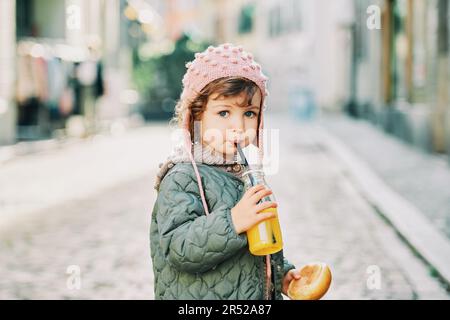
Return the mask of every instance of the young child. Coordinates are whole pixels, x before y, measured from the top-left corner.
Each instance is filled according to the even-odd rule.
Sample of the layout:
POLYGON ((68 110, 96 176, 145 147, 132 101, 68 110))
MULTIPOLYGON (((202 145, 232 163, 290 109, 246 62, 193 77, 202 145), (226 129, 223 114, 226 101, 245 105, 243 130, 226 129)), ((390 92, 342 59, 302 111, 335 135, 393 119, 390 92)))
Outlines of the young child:
POLYGON ((202 53, 196 53, 194 60, 186 65, 188 69, 183 79, 184 89, 176 108, 175 117, 180 128, 185 129, 184 145, 177 147, 165 163, 161 164, 155 187, 158 193, 152 214, 150 231, 151 253, 153 263, 155 299, 267 299, 283 299, 281 293, 286 294, 290 280, 300 278, 298 270, 283 257, 282 251, 269 256, 254 256, 249 252, 246 231, 260 222, 273 217, 273 213, 257 213, 267 208, 278 206, 273 202, 257 203, 272 192, 259 184, 244 192, 244 184, 241 178, 244 168, 237 160, 236 142, 243 147, 255 142, 259 149, 259 157, 262 158, 262 133, 267 79, 250 53, 245 52, 240 45, 224 44, 217 47, 210 47, 202 53))

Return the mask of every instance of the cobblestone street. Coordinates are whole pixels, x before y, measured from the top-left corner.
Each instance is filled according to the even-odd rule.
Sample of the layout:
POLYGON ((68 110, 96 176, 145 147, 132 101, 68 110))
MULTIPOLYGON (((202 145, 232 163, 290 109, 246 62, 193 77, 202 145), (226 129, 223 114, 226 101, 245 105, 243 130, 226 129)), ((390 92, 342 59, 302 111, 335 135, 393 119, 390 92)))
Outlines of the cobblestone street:
MULTIPOLYGON (((0 235, 0 299, 153 299, 153 279, 148 236, 151 209, 156 197, 153 184, 158 162, 164 158, 169 142, 169 130, 157 125, 127 133, 123 138, 107 138, 100 147, 89 149, 89 158, 84 147, 71 147, 71 153, 64 149, 25 157, 5 164, 0 169, 0 204, 6 209, 11 202, 37 198, 37 192, 31 185, 40 187, 40 194, 61 188, 65 190, 60 197, 22 211, 23 218, 8 226, 0 235), (109 149, 124 155, 122 161, 111 164, 94 160, 101 158, 107 144, 109 149), (81 282, 80 289, 70 289, 70 276, 67 272, 70 265, 79 267, 81 282), (78 159, 93 159, 86 170, 70 170, 78 151, 78 159), (12 190, 21 195, 21 200, 11 198, 12 190), (99 168, 103 168, 103 174, 95 174, 99 168), (56 164, 65 170, 55 169, 56 164), (12 172, 22 173, 13 177, 12 172), (133 171, 127 178, 127 170, 133 171), (5 186, 10 192, 3 193, 5 186), (81 190, 69 192, 72 188, 81 190)), ((333 284, 325 299, 448 299, 448 295, 435 278, 431 277, 429 269, 418 259, 361 195, 346 173, 346 168, 336 160, 313 125, 297 125, 282 117, 268 115, 266 127, 280 128, 280 171, 267 179, 278 201, 287 258, 298 267, 306 263, 319 260, 329 264, 333 273, 333 284), (380 286, 373 286, 373 277, 380 280, 380 286)))

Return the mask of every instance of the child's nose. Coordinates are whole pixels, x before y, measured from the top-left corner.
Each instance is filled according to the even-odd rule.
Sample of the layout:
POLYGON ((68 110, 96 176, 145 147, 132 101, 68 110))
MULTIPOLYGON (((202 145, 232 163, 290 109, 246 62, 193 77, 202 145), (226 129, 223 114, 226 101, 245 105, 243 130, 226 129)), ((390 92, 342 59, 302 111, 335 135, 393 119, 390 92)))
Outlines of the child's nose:
POLYGON ((233 132, 241 134, 242 133, 245 131, 244 128, 245 123, 243 118, 239 117, 234 117, 236 118, 233 118, 231 127, 233 131, 233 132))
POLYGON ((245 130, 239 129, 234 128, 230 130, 230 139, 228 140, 235 142, 241 142, 244 131, 245 130))
POLYGON ((235 129, 232 129, 231 133, 233 137, 241 137, 243 135, 244 131, 245 130, 238 128, 240 129, 233 128, 235 129))

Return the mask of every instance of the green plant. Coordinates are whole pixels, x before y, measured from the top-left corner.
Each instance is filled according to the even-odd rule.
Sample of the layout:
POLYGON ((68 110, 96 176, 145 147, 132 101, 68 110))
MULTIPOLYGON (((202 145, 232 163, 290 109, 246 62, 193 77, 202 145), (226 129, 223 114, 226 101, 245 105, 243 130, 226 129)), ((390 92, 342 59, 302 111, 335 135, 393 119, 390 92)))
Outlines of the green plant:
POLYGON ((176 42, 171 52, 156 55, 144 60, 140 59, 136 51, 134 57, 135 65, 133 69, 133 81, 141 97, 141 110, 145 118, 151 118, 158 114, 158 116, 169 117, 173 112, 176 100, 178 100, 182 89, 182 79, 186 69, 185 64, 189 61, 193 60, 195 52, 204 51, 210 43, 197 42, 191 39, 189 35, 183 34, 176 42))

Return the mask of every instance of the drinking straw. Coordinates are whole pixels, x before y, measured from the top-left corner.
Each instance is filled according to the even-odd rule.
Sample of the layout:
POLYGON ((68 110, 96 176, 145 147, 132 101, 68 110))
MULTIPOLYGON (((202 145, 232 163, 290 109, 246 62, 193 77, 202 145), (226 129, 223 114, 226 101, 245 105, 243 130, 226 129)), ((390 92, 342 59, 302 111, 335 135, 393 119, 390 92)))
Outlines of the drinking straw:
MULTIPOLYGON (((241 159, 244 163, 244 165, 247 169, 248 171, 250 168, 248 162, 245 156, 239 143, 236 143, 236 146, 241 159)), ((254 178, 253 177, 251 173, 248 173, 249 177, 251 186, 254 186, 255 184, 254 178)))

